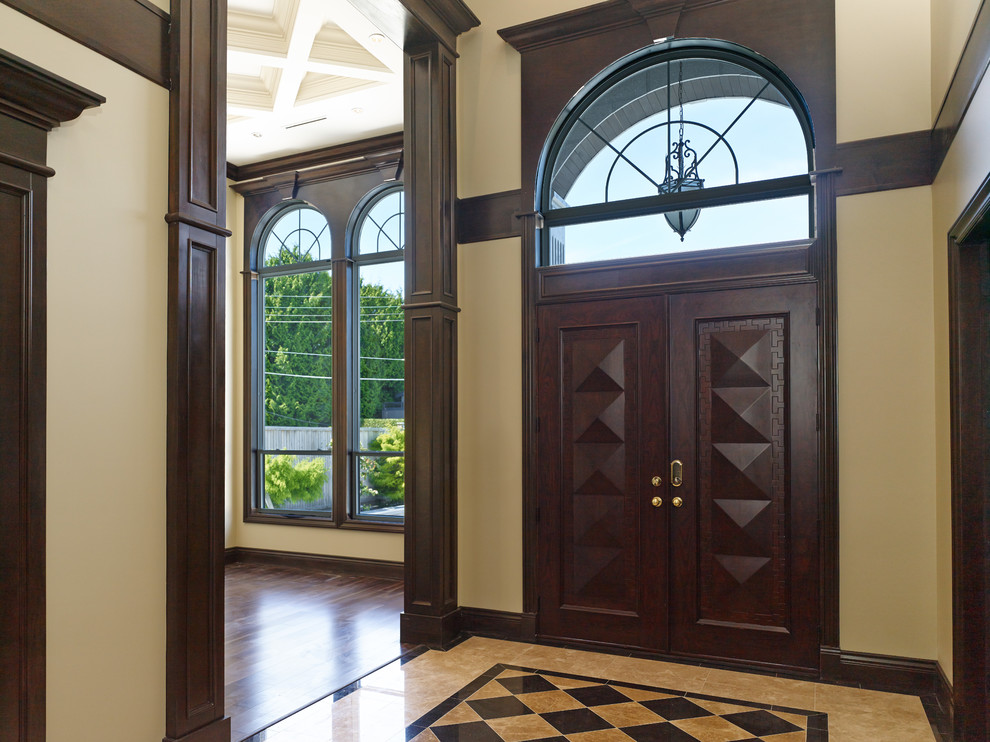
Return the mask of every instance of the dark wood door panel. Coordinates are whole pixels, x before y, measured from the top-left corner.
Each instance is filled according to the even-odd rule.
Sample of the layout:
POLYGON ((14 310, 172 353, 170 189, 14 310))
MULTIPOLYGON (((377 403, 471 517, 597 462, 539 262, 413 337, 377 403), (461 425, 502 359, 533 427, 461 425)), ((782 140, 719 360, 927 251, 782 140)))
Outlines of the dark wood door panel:
POLYGON ((621 302, 597 302, 541 308, 540 315, 539 367, 541 378, 538 386, 540 482, 540 635, 661 649, 666 640, 665 510, 649 504, 654 495, 663 496, 662 487, 654 487, 649 480, 663 468, 665 405, 663 358, 665 316, 663 299, 647 299, 621 302))
POLYGON ((671 298, 671 457, 683 461, 684 484, 677 490, 685 505, 672 513, 671 534, 676 563, 671 583, 671 651, 698 656, 727 657, 801 668, 818 667, 818 543, 816 299, 814 284, 802 285, 682 296, 671 298))

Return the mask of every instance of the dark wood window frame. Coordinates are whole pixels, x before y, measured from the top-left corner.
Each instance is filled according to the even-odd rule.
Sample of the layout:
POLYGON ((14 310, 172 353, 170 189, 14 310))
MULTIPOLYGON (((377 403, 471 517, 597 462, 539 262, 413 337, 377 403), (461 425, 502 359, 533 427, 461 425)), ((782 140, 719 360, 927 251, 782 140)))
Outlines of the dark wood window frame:
POLYGON ((46 451, 47 179, 56 175, 46 163, 47 133, 60 124, 78 117, 85 109, 101 105, 106 99, 0 49, 0 292, 0 336, 4 355, 0 366, 0 395, 5 413, 0 425, 0 458, 4 475, 0 480, 0 506, 5 514, 0 539, 0 592, 5 596, 0 613, 0 738, 14 742, 44 742, 46 731, 46 572, 46 451))
POLYGON ((821 638, 823 667, 839 647, 837 444, 835 365, 836 300, 835 271, 835 181, 838 174, 835 135, 835 35, 834 4, 828 0, 797 4, 781 0, 755 0, 749 3, 715 2, 695 7, 659 0, 611 1, 499 31, 500 35, 522 54, 522 186, 517 214, 523 243, 523 347, 524 411, 523 450, 531 453, 524 458, 524 613, 530 626, 536 613, 536 462, 533 455, 535 436, 535 307, 540 301, 607 295, 621 296, 660 290, 668 283, 691 279, 707 261, 709 282, 691 288, 770 285, 776 282, 816 280, 822 312, 819 343, 821 436, 819 481, 821 490, 821 638), (599 265, 538 268, 537 215, 531 211, 536 201, 537 172, 543 148, 554 122, 575 91, 614 61, 661 38, 720 38, 756 50, 784 70, 804 97, 815 126, 815 193, 818 228, 816 241, 792 246, 773 254, 759 248, 725 251, 721 263, 704 256, 606 262, 600 268, 628 266, 629 282, 602 293, 594 277, 599 265))
POLYGON ((245 300, 244 406, 245 420, 243 520, 250 523, 390 532, 403 532, 402 520, 357 515, 357 452, 354 446, 357 434, 355 398, 358 308, 356 295, 359 265, 403 260, 401 252, 383 256, 357 256, 355 241, 367 208, 381 195, 403 187, 396 179, 401 159, 401 137, 390 135, 361 142, 295 156, 296 166, 307 164, 307 171, 278 172, 284 165, 253 165, 255 173, 268 172, 263 177, 234 185, 236 190, 252 201, 245 220, 245 234, 253 235, 245 244, 244 296, 245 300), (279 275, 331 269, 333 292, 333 345, 337 350, 332 361, 334 379, 342 379, 343 389, 334 388, 333 430, 344 448, 343 463, 332 463, 333 485, 332 514, 301 511, 282 512, 257 506, 260 471, 257 459, 262 427, 257 407, 262 399, 259 356, 261 326, 259 282, 267 272, 279 275), (301 264, 274 271, 261 269, 258 263, 269 227, 294 207, 311 207, 320 210, 320 205, 301 198, 282 200, 259 217, 256 212, 271 203, 272 193, 307 195, 306 188, 323 184, 322 202, 354 203, 345 223, 341 215, 333 224, 332 258, 313 264, 301 264), (368 181, 349 182, 359 176, 380 174, 388 180, 362 192, 368 181), (333 199, 328 190, 341 185, 343 192, 333 199), (273 183, 291 183, 291 190, 275 188, 273 183))

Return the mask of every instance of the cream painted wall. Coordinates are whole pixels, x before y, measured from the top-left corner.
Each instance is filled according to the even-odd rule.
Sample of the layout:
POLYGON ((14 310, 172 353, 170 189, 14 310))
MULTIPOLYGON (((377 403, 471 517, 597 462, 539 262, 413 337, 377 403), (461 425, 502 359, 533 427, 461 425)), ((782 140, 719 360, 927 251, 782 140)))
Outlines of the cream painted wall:
POLYGON ((836 0, 837 100, 837 141, 844 142, 931 128, 931 61, 930 0, 836 0))
POLYGON ((937 559, 939 582, 938 609, 938 659, 948 676, 952 678, 952 594, 950 437, 948 288, 946 248, 948 232, 990 171, 990 149, 987 145, 986 133, 990 127, 990 82, 984 81, 973 100, 945 161, 933 185, 933 281, 935 297, 935 351, 938 362, 936 366, 937 492, 936 520, 939 545, 937 559))
POLYGON ((520 188, 521 146, 519 121, 521 115, 519 54, 496 34, 499 29, 592 4, 591 0, 542 0, 537 4, 524 0, 471 0, 470 5, 482 24, 458 38, 458 83, 457 87, 458 139, 458 196, 467 197, 520 188))
POLYGON ((932 77, 931 99, 932 121, 936 118, 970 32, 982 0, 931 0, 931 23, 932 77))
POLYGON ((518 612, 522 610, 522 446, 522 373, 520 351, 522 343, 521 245, 517 238, 458 247, 458 292, 461 311, 458 320, 458 588, 460 605, 518 612))
POLYGON ((923 658, 936 657, 935 470, 934 348, 930 186, 843 198, 838 200, 838 348, 840 500, 840 645, 847 650, 923 658))
POLYGON ((5 6, 0 6, 0 47, 107 97, 107 103, 49 134, 49 164, 58 172, 49 185, 48 220, 47 614, 48 742, 130 742, 160 739, 164 732, 165 624, 165 511, 167 230, 163 217, 167 208, 168 94, 165 90, 5 6))

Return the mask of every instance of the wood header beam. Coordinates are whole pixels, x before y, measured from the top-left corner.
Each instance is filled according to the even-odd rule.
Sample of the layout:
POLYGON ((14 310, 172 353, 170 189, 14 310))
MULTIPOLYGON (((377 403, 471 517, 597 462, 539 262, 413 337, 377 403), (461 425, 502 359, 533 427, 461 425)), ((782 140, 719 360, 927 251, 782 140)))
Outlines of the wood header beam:
POLYGON ((169 88, 168 40, 169 14, 145 0, 0 0, 9 6, 143 76, 162 87, 169 88))

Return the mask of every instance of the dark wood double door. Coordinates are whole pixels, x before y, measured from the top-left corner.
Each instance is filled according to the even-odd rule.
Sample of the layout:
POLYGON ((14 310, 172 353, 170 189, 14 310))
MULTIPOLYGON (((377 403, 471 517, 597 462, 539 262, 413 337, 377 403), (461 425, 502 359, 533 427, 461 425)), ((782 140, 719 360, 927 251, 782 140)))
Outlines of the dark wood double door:
POLYGON ((542 638, 584 641, 704 658, 723 658, 795 668, 817 669, 819 650, 819 580, 816 291, 813 283, 777 287, 547 305, 538 308, 538 574, 538 633, 542 638))

